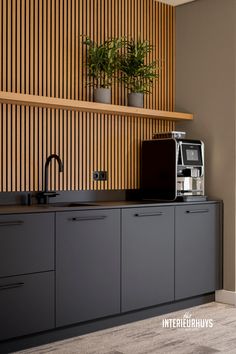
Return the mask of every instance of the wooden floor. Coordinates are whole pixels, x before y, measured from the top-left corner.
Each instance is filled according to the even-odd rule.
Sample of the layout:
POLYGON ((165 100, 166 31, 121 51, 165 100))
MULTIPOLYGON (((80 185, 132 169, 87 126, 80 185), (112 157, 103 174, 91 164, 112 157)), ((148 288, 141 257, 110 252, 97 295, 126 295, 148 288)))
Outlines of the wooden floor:
POLYGON ((57 342, 39 347, 26 350, 17 353, 38 354, 52 353, 57 354, 69 354, 73 353, 84 354, 154 354, 158 353, 165 354, 188 354, 192 353, 197 354, 220 353, 227 353, 236 354, 236 307, 212 302, 214 303, 203 305, 172 313, 164 316, 160 316, 145 320, 100 331, 63 341, 57 342), (213 328, 189 329, 183 328, 173 329, 161 327, 163 318, 183 318, 187 311, 190 318, 205 319, 213 319, 213 328))

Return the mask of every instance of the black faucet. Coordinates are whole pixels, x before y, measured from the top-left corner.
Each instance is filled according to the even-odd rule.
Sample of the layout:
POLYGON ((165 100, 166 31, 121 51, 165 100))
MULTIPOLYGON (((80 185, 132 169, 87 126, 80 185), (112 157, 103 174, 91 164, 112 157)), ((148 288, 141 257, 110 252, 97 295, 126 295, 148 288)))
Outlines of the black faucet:
POLYGON ((50 192, 48 190, 48 171, 49 165, 52 159, 56 159, 59 165, 59 171, 60 173, 64 171, 63 163, 62 162, 60 158, 57 154, 52 154, 47 157, 45 165, 45 172, 44 187, 44 191, 39 193, 38 196, 39 203, 49 204, 48 203, 50 197, 55 197, 59 194, 55 192, 54 191, 50 192))

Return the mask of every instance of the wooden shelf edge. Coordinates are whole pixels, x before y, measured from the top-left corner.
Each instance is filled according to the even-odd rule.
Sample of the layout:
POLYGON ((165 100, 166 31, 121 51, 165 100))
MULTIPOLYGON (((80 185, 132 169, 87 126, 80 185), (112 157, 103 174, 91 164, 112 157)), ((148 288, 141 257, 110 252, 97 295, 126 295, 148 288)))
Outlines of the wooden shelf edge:
POLYGON ((65 99, 34 95, 1 91, 0 92, 0 103, 7 104, 30 106, 43 108, 60 109, 73 111, 77 111, 93 113, 97 113, 113 115, 132 116, 138 117, 142 117, 154 119, 175 120, 193 120, 193 115, 189 113, 174 112, 132 107, 108 104, 97 103, 93 102, 65 99))

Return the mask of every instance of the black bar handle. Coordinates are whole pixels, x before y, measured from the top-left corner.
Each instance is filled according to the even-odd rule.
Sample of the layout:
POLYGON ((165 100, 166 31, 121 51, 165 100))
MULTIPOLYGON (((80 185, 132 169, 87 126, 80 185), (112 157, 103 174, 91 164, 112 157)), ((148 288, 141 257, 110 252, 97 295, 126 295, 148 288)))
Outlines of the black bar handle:
POLYGON ((159 216, 163 215, 163 212, 158 212, 154 213, 137 213, 133 215, 136 217, 148 217, 159 216))
POLYGON ((192 213, 190 214, 197 213, 206 213, 210 211, 207 209, 197 209, 195 210, 188 210, 185 212, 189 214, 192 213))
POLYGON ((3 226, 19 226, 25 223, 23 222, 25 221, 19 220, 16 220, 12 221, 1 221, 0 223, 0 227, 3 226))
POLYGON ((106 218, 106 216, 105 215, 102 215, 98 216, 92 216, 76 217, 71 218, 73 219, 68 219, 75 222, 80 221, 87 221, 98 220, 102 220, 106 218))
POLYGON ((18 288, 24 286, 24 282, 18 282, 20 283, 16 283, 8 284, 0 285, 0 291, 3 290, 11 289, 16 288, 18 288))

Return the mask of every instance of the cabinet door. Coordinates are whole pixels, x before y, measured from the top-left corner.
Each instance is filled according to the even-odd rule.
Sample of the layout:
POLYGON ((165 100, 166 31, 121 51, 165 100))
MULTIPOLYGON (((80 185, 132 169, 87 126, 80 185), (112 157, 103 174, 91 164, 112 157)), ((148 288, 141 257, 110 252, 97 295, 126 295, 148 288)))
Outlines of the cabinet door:
POLYGON ((54 272, 44 272, 36 274, 20 276, 3 278, 0 279, 0 340, 4 340, 10 338, 29 334, 47 330, 54 328, 55 323, 54 304, 54 272))
POLYGON ((180 206, 176 207, 175 259, 175 298, 176 300, 211 292, 215 290, 218 286, 219 266, 219 246, 220 242, 219 215, 219 205, 215 204, 197 204, 199 205, 180 206))
POLYGON ((0 215, 0 277, 11 276, 30 273, 53 270, 54 268, 54 214, 50 213, 46 214, 26 214, 0 215))
POLYGON ((56 259, 56 322, 57 326, 61 326, 115 314, 120 312, 120 210, 91 210, 89 211, 65 212, 57 213, 56 220, 56 248, 57 252, 56 259))
POLYGON ((123 312, 155 305, 174 300, 174 207, 149 207, 147 208, 138 208, 122 210, 122 310, 123 312))

